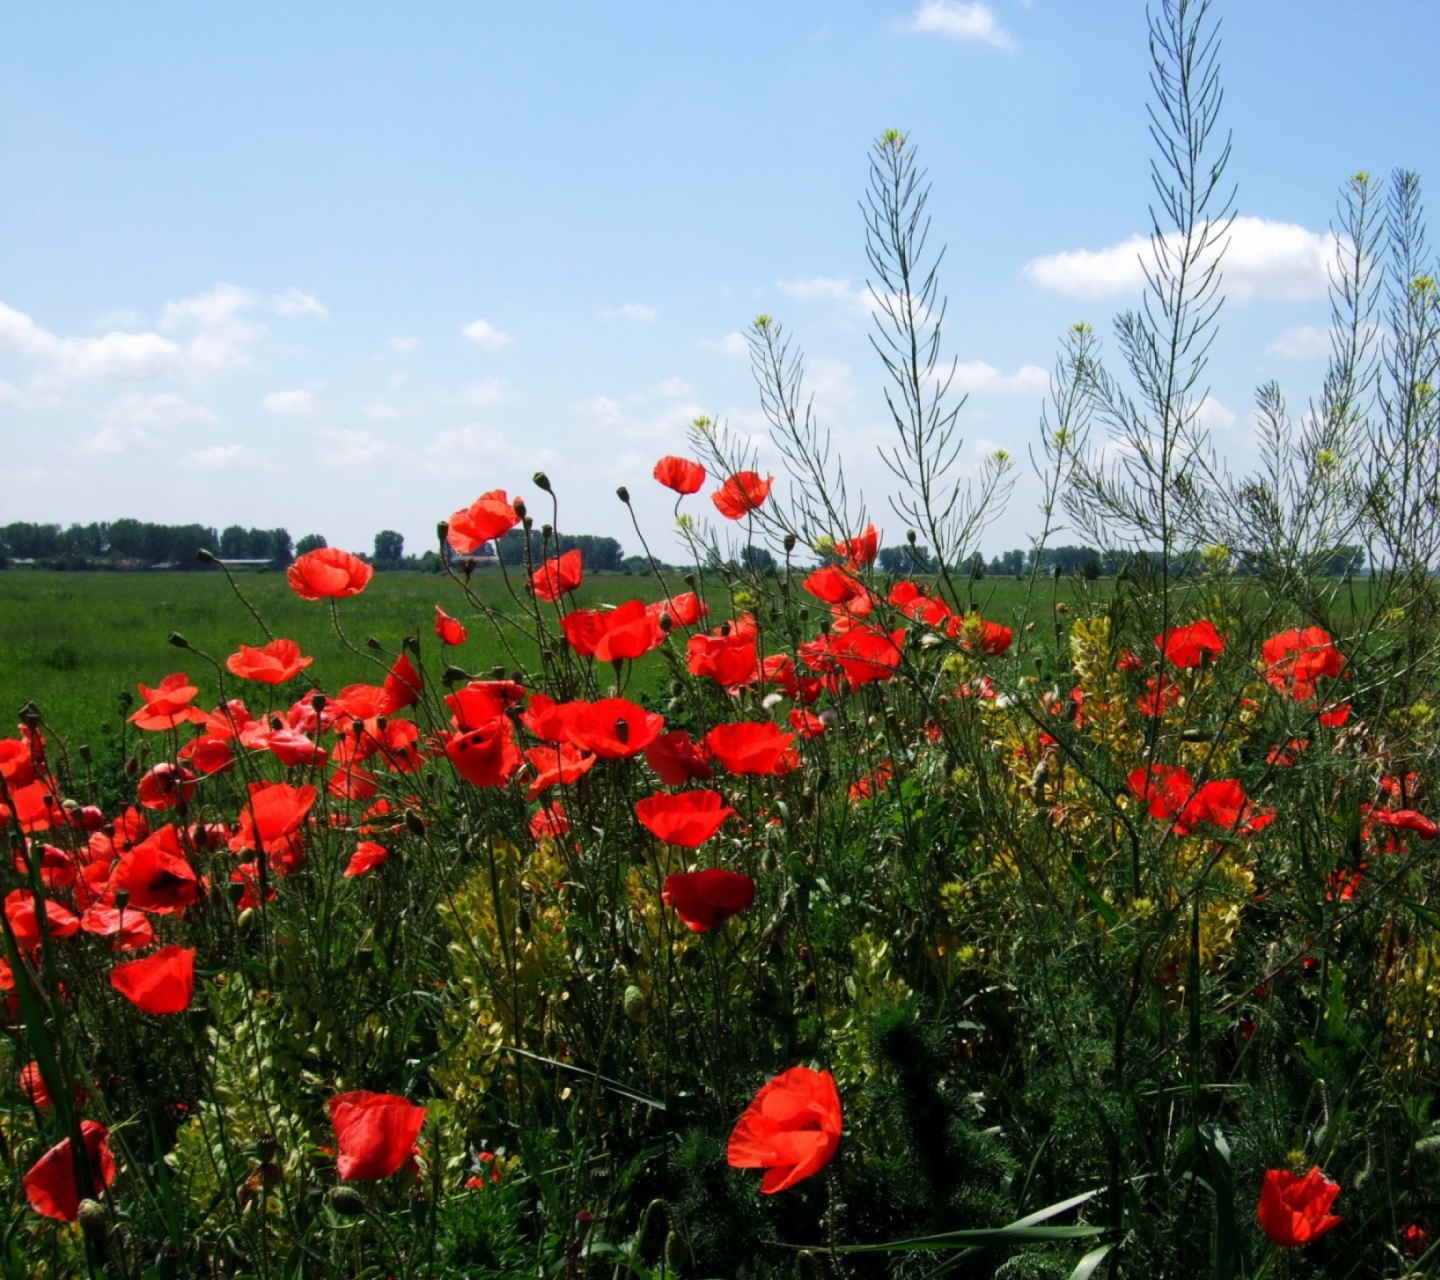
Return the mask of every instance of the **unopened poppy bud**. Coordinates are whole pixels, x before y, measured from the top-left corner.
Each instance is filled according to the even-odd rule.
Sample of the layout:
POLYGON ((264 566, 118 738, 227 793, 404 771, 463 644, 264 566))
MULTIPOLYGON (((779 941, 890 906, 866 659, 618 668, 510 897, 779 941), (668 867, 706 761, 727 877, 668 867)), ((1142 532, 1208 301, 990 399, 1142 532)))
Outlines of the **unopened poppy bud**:
POLYGON ((375 636, 371 636, 366 639, 367 646, 375 650, 379 650, 383 647, 380 641, 375 636))
POLYGON ((405 636, 402 640, 401 647, 419 656, 420 647, 418 638, 414 636, 405 636))
POLYGON ((819 623, 819 628, 822 634, 829 635, 831 628, 831 620, 828 618, 822 618, 819 623))
POLYGON ((108 1221, 103 1205, 91 1197, 80 1201, 77 1210, 77 1220, 85 1237, 95 1244, 102 1244, 108 1231, 108 1221))
POLYGON ((657 624, 660 630, 668 634, 672 630, 673 622, 668 612, 660 614, 657 620, 657 624))
POLYGON ((547 475, 542 471, 537 471, 532 478, 536 487, 547 493, 551 491, 551 485, 547 475))
POLYGON ((232 905, 237 907, 244 897, 247 887, 244 883, 238 882, 233 882, 227 885, 227 894, 232 905))
POLYGON ((512 507, 518 517, 523 520, 527 519, 526 512, 526 506, 522 498, 516 497, 512 503, 512 507))
POLYGON ((205 548, 198 548, 195 553, 195 558, 198 562, 207 564, 216 563, 216 557, 205 548))
POLYGON ((442 677, 443 682, 448 685, 464 682, 468 682, 469 677, 468 673, 457 667, 452 665, 447 667, 442 677))
POLYGON ((505 678, 505 670, 503 666, 498 664, 491 668, 491 679, 502 682, 505 678))
POLYGON ((623 997, 623 1011, 627 1019, 636 1024, 642 1024, 646 1021, 647 1013, 644 993, 640 987, 632 983, 626 987, 623 997))
POLYGON ((83 762, 87 764, 91 763, 92 755, 92 750, 90 744, 82 743, 77 747, 77 753, 83 762))
POLYGON ((129 892, 125 889, 116 889, 113 895, 114 906, 118 912, 123 912, 128 905, 129 897, 129 892))
POLYGON ((1042 656, 1036 656, 1033 661, 1036 671, 1039 672, 1043 670, 1044 662, 1042 656))
POLYGON ((428 1197, 418 1191, 412 1193, 409 1198, 409 1211, 412 1222, 417 1224, 424 1223, 430 1202, 428 1197))
POLYGON ((914 529, 909 529, 907 532, 907 540, 913 547, 917 542, 918 535, 914 529))
POLYGON ((37 705, 32 701, 26 704, 20 711, 20 721, 28 728, 33 730, 38 726, 41 716, 37 705))
POLYGON ((344 1216, 355 1217, 365 1214, 365 1205, 363 1197, 355 1188, 343 1185, 332 1188, 329 1194, 330 1206, 338 1213, 344 1216))
POLYGON ((784 550, 788 553, 793 551, 797 543, 796 535, 792 534, 786 534, 783 539, 784 550))
POLYGON ((248 932, 253 925, 255 918, 255 909, 248 907, 239 912, 237 919, 237 927, 243 932, 248 932))
POLYGON ((269 1163, 278 1152, 278 1141, 273 1133, 262 1133, 257 1138, 255 1144, 255 1156, 260 1163, 269 1163))
POLYGON ((683 580, 685 584, 693 589, 696 585, 696 575, 692 572, 688 572, 683 575, 683 580))
POLYGON ((583 1237, 593 1225, 596 1219, 593 1212, 586 1210, 580 1210, 575 1217, 575 1233, 577 1237, 583 1237))
POLYGON ((449 528, 449 521, 443 520, 437 523, 436 529, 438 542, 444 543, 447 539, 449 528))
POLYGON ((630 501, 630 496, 627 487, 622 485, 617 488, 616 493, 621 502, 628 505, 630 501))
POLYGON ((139 760, 133 755, 126 759, 124 767, 125 776, 129 779, 136 777, 139 771, 139 760))
POLYGON ((808 622, 810 617, 810 610, 807 606, 802 605, 799 610, 799 620, 802 622, 808 622))
POLYGON ((423 819, 411 810, 405 814, 405 824, 408 831, 418 837, 423 837, 425 833, 425 825, 423 819))
POLYGON ((172 646, 183 650, 187 650, 191 647, 188 641, 180 632, 171 632, 168 638, 168 643, 172 646))
POLYGON ((316 692, 311 699, 311 707, 318 715, 322 713, 328 704, 328 699, 325 694, 316 692))

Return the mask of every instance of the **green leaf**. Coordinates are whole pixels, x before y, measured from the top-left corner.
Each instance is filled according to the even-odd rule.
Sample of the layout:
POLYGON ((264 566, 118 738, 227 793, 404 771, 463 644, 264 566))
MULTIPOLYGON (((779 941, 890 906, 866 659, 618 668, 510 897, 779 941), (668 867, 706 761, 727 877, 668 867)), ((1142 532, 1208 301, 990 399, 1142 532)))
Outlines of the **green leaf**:
POLYGON ((1072 1271, 1068 1280, 1089 1280, 1114 1247, 1111 1243, 1100 1246, 1086 1254, 1072 1271))

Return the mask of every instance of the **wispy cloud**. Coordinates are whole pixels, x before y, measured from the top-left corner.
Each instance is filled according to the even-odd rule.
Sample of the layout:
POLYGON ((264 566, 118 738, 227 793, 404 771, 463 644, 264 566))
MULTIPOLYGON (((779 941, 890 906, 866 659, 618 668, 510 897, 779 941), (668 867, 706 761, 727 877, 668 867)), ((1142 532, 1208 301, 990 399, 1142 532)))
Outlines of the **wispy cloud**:
POLYGON ((484 319, 478 319, 463 327, 462 332, 466 338, 485 349, 492 350, 499 350, 512 344, 514 340, 511 335, 502 331, 484 319))
POLYGON ((745 335, 738 331, 734 331, 719 339, 702 339, 699 344, 705 348, 713 350, 732 357, 740 357, 748 354, 749 346, 745 335))
POLYGON ((394 350, 401 353, 407 353, 420 348, 422 342, 419 337, 402 335, 389 338, 389 346, 394 350))
POLYGON ((308 416, 316 412, 319 406, 317 399, 311 391, 302 389, 271 392, 262 398, 261 405, 266 412, 280 416, 299 417, 308 416))
POLYGON ((620 319, 636 322, 646 322, 653 321, 659 313, 652 307, 639 303, 627 303, 618 307, 602 309, 599 314, 604 319, 620 319))
POLYGON ((1283 359, 1299 360, 1328 357, 1332 348, 1331 331, 1324 327, 1307 325, 1288 328, 1283 331, 1267 345, 1266 352, 1283 359))
POLYGON ((912 33, 933 34, 957 41, 978 41, 1003 50, 1013 49, 1015 43, 1001 27, 993 10, 986 3, 965 3, 960 0, 925 0, 904 28, 912 33))
POLYGON ((216 444, 190 453, 183 460, 189 466, 204 470, 249 470, 269 472, 276 472, 281 469, 260 451, 252 447, 236 443, 216 444))
POLYGON ((498 377, 468 384, 452 391, 440 391, 435 393, 433 398, 437 403, 471 409, 489 408, 513 398, 506 379, 498 377))
MULTIPOLYGON (((1284 300, 1300 300, 1325 297, 1329 286, 1331 265, 1337 256, 1334 233, 1317 233, 1299 225, 1250 216, 1234 218, 1221 266, 1224 292, 1236 300, 1254 297, 1284 300)), ((1025 275, 1046 290, 1076 297, 1096 298, 1139 293, 1145 286, 1145 266, 1155 261, 1155 245, 1149 237, 1137 235, 1107 249, 1070 251, 1033 259, 1022 268, 1025 275)))
POLYGON ((1004 374, 998 368, 983 361, 970 361, 956 363, 951 387, 958 392, 1042 396, 1048 392, 1050 385, 1050 376, 1045 369, 1034 365, 1023 365, 1013 374, 1004 374))
POLYGON ((359 467, 371 464, 387 452, 387 445, 379 436, 372 432, 345 427, 322 427, 317 430, 317 437, 320 443, 319 453, 327 464, 345 467, 359 467))
POLYGON ((284 293, 274 297, 271 304, 276 315, 291 317, 311 315, 321 319, 328 318, 330 312, 313 296, 293 287, 284 293))
POLYGON ((460 427, 441 430, 420 450, 420 457, 427 469, 447 476, 493 474, 496 467, 556 467, 563 462, 562 456, 550 448, 536 447, 533 443, 517 444, 501 431, 480 423, 471 423, 460 427))

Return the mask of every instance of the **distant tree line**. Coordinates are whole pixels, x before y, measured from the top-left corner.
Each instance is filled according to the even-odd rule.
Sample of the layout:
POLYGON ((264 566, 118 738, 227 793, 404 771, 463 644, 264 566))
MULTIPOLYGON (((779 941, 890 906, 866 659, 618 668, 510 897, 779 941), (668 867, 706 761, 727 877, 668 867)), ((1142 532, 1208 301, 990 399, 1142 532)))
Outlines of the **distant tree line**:
MULTIPOLYGON (((625 561, 621 544, 613 537, 585 535, 562 535, 557 542, 555 538, 544 539, 539 529, 532 529, 528 532, 531 562, 537 564, 544 558, 574 550, 580 550, 584 567, 588 571, 624 571, 625 561)), ((495 553, 505 566, 523 566, 526 561, 526 531, 517 527, 494 542, 495 553)))
POLYGON ((214 528, 197 524, 167 525, 124 518, 115 521, 74 524, 15 522, 0 527, 0 564, 29 560, 42 568, 67 569, 148 568, 161 565, 187 571, 205 567, 195 560, 195 552, 202 549, 220 558, 262 561, 275 568, 285 568, 294 558, 290 534, 284 529, 247 529, 237 525, 218 533, 214 528))

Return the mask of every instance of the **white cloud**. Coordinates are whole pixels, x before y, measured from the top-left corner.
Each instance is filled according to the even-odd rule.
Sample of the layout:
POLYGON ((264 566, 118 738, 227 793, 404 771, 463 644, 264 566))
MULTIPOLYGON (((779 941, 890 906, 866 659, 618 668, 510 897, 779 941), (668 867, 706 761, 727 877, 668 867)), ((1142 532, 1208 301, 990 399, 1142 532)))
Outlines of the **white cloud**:
POLYGON ((748 354, 749 346, 745 335, 736 330, 717 340, 705 339, 700 340, 700 346, 734 357, 744 356, 748 354))
POLYGON ((657 391, 660 395, 670 399, 681 398, 693 398, 696 394, 695 389, 686 381, 682 378, 677 376, 668 379, 659 384, 657 391))
POLYGON ((82 439, 78 445, 81 452, 89 454, 112 455, 124 453, 136 448, 152 448, 157 442, 155 438, 138 426, 121 423, 114 423, 102 427, 99 431, 82 439))
POLYGON ((435 392, 434 398, 438 403, 472 409, 488 408, 512 399, 506 379, 497 377, 469 384, 454 391, 435 392))
POLYGON ((118 308, 104 313, 96 318, 92 328, 106 332, 117 329, 132 330, 141 328, 144 323, 143 316, 136 310, 125 308, 118 308))
POLYGON ((275 472, 280 469, 258 450, 236 443, 214 445, 188 454, 183 461, 189 466, 205 470, 249 470, 275 472))
POLYGON ((407 353, 420 348, 422 342, 419 337, 411 336, 396 336, 389 339, 389 344, 392 349, 401 353, 407 353))
POLYGON ((448 475, 490 474, 505 467, 556 467, 564 461, 560 454, 548 448, 517 444, 502 432, 480 423, 472 423, 461 427, 441 430, 421 450, 420 456, 428 469, 448 475))
POLYGON ((626 303, 616 308, 602 309, 599 314, 604 319, 622 319, 637 322, 648 322, 656 319, 657 313, 655 309, 644 304, 636 303, 626 303))
POLYGON ((399 405, 383 397, 361 408, 361 413, 366 417, 373 420, 397 420, 413 416, 417 413, 417 409, 411 406, 399 405))
POLYGON ((1206 431, 1216 431, 1227 432, 1233 430, 1240 421, 1238 414, 1213 396, 1208 396, 1198 407, 1195 416, 1199 426, 1206 431))
POLYGON ((1299 360, 1327 357, 1332 351, 1330 330, 1323 327, 1306 325, 1286 329, 1267 345, 1266 352, 1284 359, 1299 360))
POLYGON ((318 408, 318 401, 310 390, 298 389, 272 392, 264 396, 261 402, 262 407, 265 411, 280 416, 301 417, 313 414, 318 408))
POLYGON ((847 280, 817 276, 777 281, 777 287, 786 295, 801 301, 837 301, 853 306, 866 307, 865 294, 851 288, 847 280))
POLYGON ((101 422, 112 425, 126 425, 140 428, 163 429, 190 424, 218 424, 221 420, 214 412, 177 394, 171 393, 148 394, 132 392, 120 396, 98 414, 101 422))
POLYGON ((386 443, 372 432, 343 427, 322 427, 316 432, 321 444, 320 454, 327 464, 348 467, 364 466, 375 461, 387 451, 386 443))
POLYGON ((503 332, 484 319, 478 319, 462 328, 463 335, 480 347, 490 350, 497 350, 513 344, 513 336, 503 332))
MULTIPOLYGON (((1325 297, 1328 290, 1331 264, 1335 261, 1336 241, 1333 233, 1316 233, 1298 225, 1249 216, 1235 217, 1222 265, 1224 292, 1236 300, 1254 297, 1295 300, 1325 297)), ((1027 263, 1022 272, 1042 288, 1071 296, 1092 298, 1139 293, 1145 286, 1144 263, 1155 261, 1151 238, 1137 235, 1115 246, 1098 251, 1078 250, 1040 257, 1027 263)))
POLYGON ((965 3, 960 0, 925 0, 904 29, 914 33, 934 34, 958 41, 979 41, 1006 50, 1013 48, 1013 41, 1001 28, 993 10, 985 3, 965 3))
POLYGON ((1045 395, 1050 388, 1050 376, 1045 369, 1032 365, 1023 365, 1013 374, 1008 375, 984 361, 970 361, 956 363, 951 388, 960 393, 978 392, 983 393, 1028 395, 1045 395))
POLYGON ((328 318, 330 312, 312 295, 305 293, 296 287, 292 287, 284 293, 276 296, 272 301, 273 310, 276 314, 289 317, 311 315, 321 319, 328 318))

